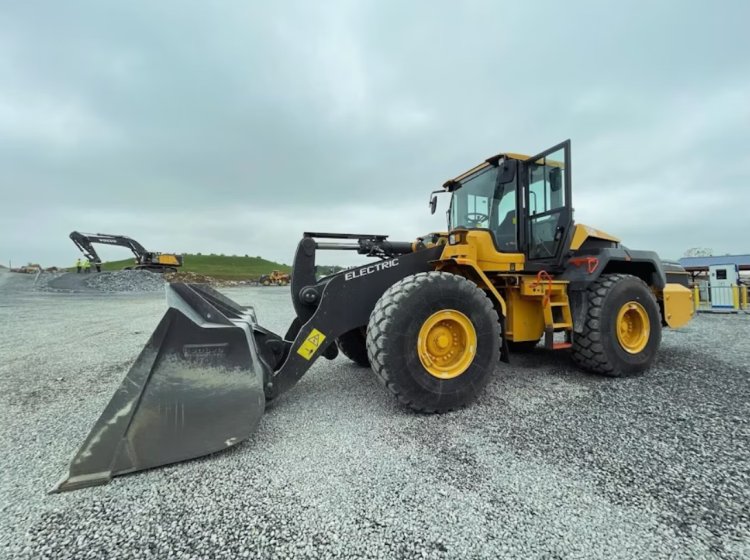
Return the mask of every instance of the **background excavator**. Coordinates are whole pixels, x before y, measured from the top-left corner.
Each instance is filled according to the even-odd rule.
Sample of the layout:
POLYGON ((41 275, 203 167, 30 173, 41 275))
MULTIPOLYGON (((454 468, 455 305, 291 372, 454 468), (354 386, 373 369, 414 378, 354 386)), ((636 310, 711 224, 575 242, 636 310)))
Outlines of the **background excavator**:
POLYGON ((409 242, 391 242, 384 235, 305 233, 295 254, 290 291, 296 317, 283 337, 260 326, 251 307, 243 307, 203 284, 171 284, 167 289, 169 309, 71 463, 69 473, 53 490, 62 491, 105 483, 115 476, 214 453, 243 441, 256 429, 267 403, 294 386, 320 356, 333 360, 340 350, 359 365, 370 366, 387 390, 406 406, 420 412, 439 413, 467 405, 479 395, 502 361, 510 364, 513 352, 541 347, 589 372, 610 376, 632 375, 648 369, 658 353, 662 327, 680 328, 691 319, 694 309, 686 272, 677 265, 662 262, 654 252, 628 249, 614 236, 573 221, 569 140, 532 157, 509 153, 498 154, 444 184, 429 200, 434 213, 439 192, 451 196, 447 231, 430 234, 409 242), (315 262, 318 250, 351 250, 378 259, 374 262, 316 279, 315 262))
POLYGON ((71 239, 91 263, 98 268, 102 261, 94 249, 93 244, 101 244, 128 247, 135 256, 135 264, 131 267, 125 267, 126 270, 135 269, 161 273, 168 272, 174 272, 183 265, 183 255, 147 251, 141 244, 129 237, 121 235, 115 235, 98 233, 92 234, 74 231, 69 234, 71 239))

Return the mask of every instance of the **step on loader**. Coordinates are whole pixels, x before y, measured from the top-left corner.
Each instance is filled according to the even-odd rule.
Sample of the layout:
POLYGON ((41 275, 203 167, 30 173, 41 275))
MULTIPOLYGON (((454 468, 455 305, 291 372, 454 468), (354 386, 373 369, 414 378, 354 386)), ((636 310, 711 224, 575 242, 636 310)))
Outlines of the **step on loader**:
POLYGON ((305 233, 294 256, 291 296, 296 317, 283 337, 260 327, 251 308, 239 305, 204 284, 173 284, 166 287, 169 309, 74 458, 67 475, 53 490, 64 491, 108 482, 112 477, 221 451, 246 439, 257 427, 266 403, 293 387, 318 358, 335 359, 340 351, 360 366, 370 366, 386 388, 406 406, 423 413, 440 413, 467 405, 479 395, 501 360, 510 363, 512 353, 540 348, 569 354, 574 363, 590 372, 613 377, 646 371, 658 353, 662 327, 680 328, 692 318, 694 306, 685 271, 676 265, 663 263, 654 252, 628 249, 613 235, 573 222, 569 140, 532 157, 509 153, 496 155, 448 182, 430 196, 430 208, 434 214, 439 193, 450 196, 447 231, 429 234, 410 242, 392 242, 385 235, 305 233), (316 252, 322 250, 351 250, 378 260, 319 279, 315 275, 316 252))

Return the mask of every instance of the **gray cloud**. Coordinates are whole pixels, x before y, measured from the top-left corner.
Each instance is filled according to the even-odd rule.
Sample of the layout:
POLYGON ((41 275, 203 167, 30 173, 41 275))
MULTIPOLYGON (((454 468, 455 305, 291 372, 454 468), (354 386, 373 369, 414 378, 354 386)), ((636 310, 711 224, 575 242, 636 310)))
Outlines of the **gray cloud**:
MULTIPOLYGON (((689 9, 681 2, 464 3, 306 2, 251 3, 249 2, 5 3, 0 14, 0 259, 64 265, 77 255, 66 234, 74 229, 130 234, 153 249, 250 254, 290 262, 298 236, 305 230, 385 232, 402 239, 445 227, 442 213, 430 216, 425 208, 429 191, 488 156, 503 150, 533 153, 570 136, 573 140, 574 198, 577 220, 616 233, 631 247, 654 248, 667 257, 677 257, 690 246, 710 246, 718 252, 748 252, 746 220, 750 155, 750 41, 744 28, 750 9, 744 1, 726 2, 710 10, 689 9)), ((348 255, 325 255, 329 262, 348 262, 348 255)))

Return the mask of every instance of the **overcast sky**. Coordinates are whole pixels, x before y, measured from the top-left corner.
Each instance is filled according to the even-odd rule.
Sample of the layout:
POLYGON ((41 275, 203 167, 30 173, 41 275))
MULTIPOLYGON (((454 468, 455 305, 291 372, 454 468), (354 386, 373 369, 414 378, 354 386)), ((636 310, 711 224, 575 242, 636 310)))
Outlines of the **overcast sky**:
MULTIPOLYGON (((179 2, 132 0, 125 2, 0 2, 0 262, 69 265, 80 254, 67 236, 71 230, 127 234, 152 250, 257 255, 289 263, 303 230, 381 233, 402 241, 446 226, 442 210, 432 217, 426 207, 430 190, 501 150, 533 154, 566 138, 572 138, 575 219, 619 236, 630 248, 655 249, 665 258, 680 257, 688 247, 710 247, 717 253, 750 253, 750 1, 691 4, 684 1, 615 2, 332 2, 179 2)), ((104 258, 127 258, 128 250, 104 248, 104 258)), ((350 255, 325 255, 322 262, 349 264, 350 255)))

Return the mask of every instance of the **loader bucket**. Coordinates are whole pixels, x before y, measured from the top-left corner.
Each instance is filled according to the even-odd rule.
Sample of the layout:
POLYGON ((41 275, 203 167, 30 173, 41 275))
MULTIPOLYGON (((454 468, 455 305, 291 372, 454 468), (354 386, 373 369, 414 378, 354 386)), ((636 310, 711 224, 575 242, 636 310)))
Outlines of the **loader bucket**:
POLYGON ((254 432, 265 408, 264 380, 268 367, 259 358, 254 336, 255 318, 252 308, 242 307, 207 286, 196 284, 172 284, 167 287, 168 310, 72 461, 68 473, 51 492, 58 492, 107 483, 114 476, 177 462, 220 451, 240 442, 254 432))

